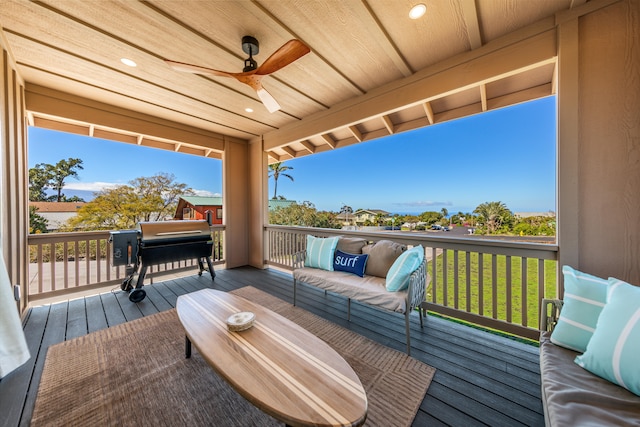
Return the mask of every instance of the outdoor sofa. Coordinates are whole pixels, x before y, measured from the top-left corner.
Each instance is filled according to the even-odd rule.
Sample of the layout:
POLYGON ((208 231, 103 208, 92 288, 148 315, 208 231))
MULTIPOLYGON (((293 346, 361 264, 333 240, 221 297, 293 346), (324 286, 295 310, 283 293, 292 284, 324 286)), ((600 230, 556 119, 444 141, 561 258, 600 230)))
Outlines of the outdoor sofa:
POLYGON ((640 426, 640 287, 633 286, 616 279, 602 279, 564 266, 563 270, 565 289, 564 301, 544 299, 541 316, 540 360, 542 399, 546 426, 640 426))
POLYGON ((406 344, 407 354, 410 354, 410 313, 418 307, 421 328, 423 325, 423 318, 425 314, 420 304, 425 298, 428 277, 423 247, 419 245, 409 249, 404 245, 388 240, 381 240, 371 244, 363 238, 336 237, 322 238, 307 236, 307 250, 296 253, 294 261, 293 281, 294 289, 294 306, 297 298, 297 284, 301 282, 331 292, 339 294, 347 298, 347 317, 350 321, 351 299, 384 310, 404 314, 405 320, 406 344))

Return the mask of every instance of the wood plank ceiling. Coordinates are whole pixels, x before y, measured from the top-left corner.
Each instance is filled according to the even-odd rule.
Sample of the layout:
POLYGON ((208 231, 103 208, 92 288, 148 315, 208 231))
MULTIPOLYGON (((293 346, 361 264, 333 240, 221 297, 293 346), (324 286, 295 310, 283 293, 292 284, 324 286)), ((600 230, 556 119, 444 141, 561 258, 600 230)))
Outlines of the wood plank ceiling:
POLYGON ((211 157, 220 157, 226 138, 261 141, 274 162, 348 145, 554 93, 555 59, 547 60, 437 94, 407 97, 402 105, 382 101, 367 113, 347 115, 350 119, 335 120, 335 112, 353 110, 359 101, 413 85, 419 78, 446 71, 446 64, 459 64, 491 45, 508 45, 509 35, 528 30, 532 36, 554 26, 554 17, 586 1, 571 0, 304 0, 174 1, 0 0, 0 24, 3 36, 26 84, 26 104, 32 124, 211 157), (254 57, 259 64, 288 40, 296 37, 311 47, 311 53, 262 80, 282 108, 269 114, 252 89, 230 78, 190 74, 174 71, 162 60, 166 58, 227 71, 241 72, 246 55, 241 48, 241 38, 248 34, 260 40, 260 53, 254 57), (167 128, 184 129, 199 137, 185 138, 184 134, 168 132, 162 136, 146 130, 119 128, 117 119, 96 122, 77 112, 85 107, 115 115, 137 115, 167 128), (418 20, 408 19, 409 8, 420 1, 428 7, 425 15, 418 20), (138 65, 134 69, 119 62, 122 57, 134 60, 138 65), (43 102, 47 99, 61 100, 61 104, 43 102))

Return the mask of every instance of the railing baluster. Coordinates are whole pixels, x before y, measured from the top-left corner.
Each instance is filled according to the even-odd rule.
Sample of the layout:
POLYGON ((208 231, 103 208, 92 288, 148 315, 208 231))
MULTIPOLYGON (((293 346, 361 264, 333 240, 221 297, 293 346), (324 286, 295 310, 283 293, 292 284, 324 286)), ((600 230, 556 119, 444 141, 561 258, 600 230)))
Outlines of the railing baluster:
POLYGON ((465 265, 466 271, 466 303, 465 307, 467 312, 471 312, 471 252, 466 252, 466 267, 465 265))
POLYGON ((498 316, 497 313, 498 301, 498 292, 497 275, 498 271, 497 260, 497 255, 493 253, 491 260, 491 275, 492 297, 492 317, 497 320, 498 316))
POLYGON ((512 298, 512 261, 511 256, 506 256, 506 312, 506 321, 511 324, 512 320, 512 313, 513 309, 512 298))
POLYGON ((526 257, 522 257, 521 260, 521 312, 522 320, 521 324, 524 326, 528 326, 528 315, 527 311, 528 307, 527 301, 528 301, 527 295, 528 291, 528 286, 527 279, 528 281, 527 272, 528 266, 526 257))
POLYGON ((454 308, 458 309, 459 307, 459 254, 459 250, 454 250, 454 308))
POLYGON ((443 286, 443 306, 449 306, 448 293, 448 287, 449 283, 448 278, 448 267, 447 250, 443 250, 442 255, 442 272, 443 282, 442 280, 443 286))
POLYGON ((483 315, 484 313, 484 270, 483 253, 478 253, 478 310, 478 314, 483 315))
POLYGON ((49 252, 50 274, 51 272, 49 287, 50 290, 56 290, 55 281, 55 276, 56 272, 55 265, 56 258, 55 247, 55 243, 51 243, 49 246, 49 252))

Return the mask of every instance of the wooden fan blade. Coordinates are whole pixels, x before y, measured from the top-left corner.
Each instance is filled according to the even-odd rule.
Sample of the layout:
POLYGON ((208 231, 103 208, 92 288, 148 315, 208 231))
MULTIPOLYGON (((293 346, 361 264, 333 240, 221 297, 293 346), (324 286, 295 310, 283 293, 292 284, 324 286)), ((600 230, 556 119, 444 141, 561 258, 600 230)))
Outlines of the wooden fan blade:
POLYGON ((266 60, 260 66, 256 71, 256 74, 261 75, 265 75, 270 74, 288 65, 310 52, 310 48, 300 40, 294 39, 286 43, 275 52, 266 60))
POLYGON ((256 91, 258 96, 269 112, 273 113, 277 111, 281 108, 277 101, 262 87, 261 87, 256 91))
POLYGON ((177 71, 201 74, 216 75, 214 76, 232 77, 237 78, 238 73, 231 73, 194 65, 165 59, 165 62, 175 70, 177 71))

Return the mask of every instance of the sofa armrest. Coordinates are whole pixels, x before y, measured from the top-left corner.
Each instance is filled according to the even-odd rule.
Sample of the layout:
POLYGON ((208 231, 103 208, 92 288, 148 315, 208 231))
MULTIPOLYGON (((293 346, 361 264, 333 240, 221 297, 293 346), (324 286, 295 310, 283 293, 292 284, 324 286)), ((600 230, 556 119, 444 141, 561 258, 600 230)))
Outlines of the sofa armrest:
POLYGON ((306 250, 302 250, 293 254, 293 267, 294 269, 303 268, 304 266, 304 262, 306 258, 306 250))
POLYGON ((557 323, 563 305, 563 301, 558 299, 549 299, 543 298, 541 306, 540 325, 540 331, 552 331, 557 323))
POLYGON ((409 282, 407 300, 408 305, 407 310, 412 311, 426 300, 426 290, 428 273, 426 267, 426 257, 418 268, 411 274, 409 282))

